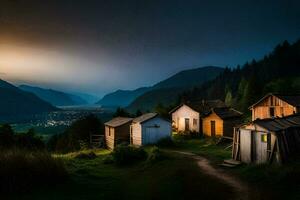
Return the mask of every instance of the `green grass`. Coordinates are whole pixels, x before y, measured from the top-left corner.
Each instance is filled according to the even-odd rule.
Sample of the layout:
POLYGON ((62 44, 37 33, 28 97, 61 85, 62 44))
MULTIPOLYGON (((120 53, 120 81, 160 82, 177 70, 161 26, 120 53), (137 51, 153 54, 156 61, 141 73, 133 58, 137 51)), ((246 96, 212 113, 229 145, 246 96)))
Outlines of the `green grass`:
POLYGON ((218 198, 227 199, 232 199, 233 197, 231 188, 215 179, 202 174, 194 161, 178 155, 173 155, 167 154, 165 158, 157 162, 151 163, 146 161, 137 163, 133 165, 122 167, 112 164, 104 164, 103 161, 110 153, 106 150, 100 150, 96 152, 97 156, 94 160, 76 159, 77 152, 65 155, 54 155, 57 157, 63 158, 71 178, 67 183, 58 183, 56 187, 41 189, 30 194, 15 197, 15 199, 56 199, 54 200, 67 199, 103 199, 107 200, 112 199, 146 199, 200 199, 214 199, 218 198))
POLYGON ((228 159, 231 158, 231 148, 230 148, 226 150, 224 149, 230 144, 222 144, 216 145, 216 139, 212 138, 194 138, 186 139, 182 136, 178 135, 174 135, 175 148, 181 150, 191 152, 207 158, 211 161, 212 164, 218 164, 222 163, 224 159, 228 159))

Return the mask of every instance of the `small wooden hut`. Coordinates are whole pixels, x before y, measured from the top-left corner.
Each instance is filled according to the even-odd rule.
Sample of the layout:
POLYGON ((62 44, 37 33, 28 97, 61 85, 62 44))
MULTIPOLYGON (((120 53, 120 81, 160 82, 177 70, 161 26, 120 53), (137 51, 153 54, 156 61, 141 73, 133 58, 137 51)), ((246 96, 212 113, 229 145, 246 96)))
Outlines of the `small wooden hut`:
POLYGON ((141 146, 149 144, 153 144, 164 138, 171 137, 171 133, 172 129, 171 126, 171 122, 167 120, 162 118, 156 113, 147 113, 143 115, 134 119, 133 120, 131 127, 131 134, 130 138, 131 144, 137 146, 141 146))
POLYGON ((278 163, 282 163, 289 160, 292 157, 300 153, 300 115, 296 114, 281 118, 267 119, 259 119, 247 124, 245 124, 237 128, 234 133, 232 155, 232 159, 240 161, 246 163, 271 163, 273 162, 278 163))
POLYGON ((105 123, 105 135, 106 147, 109 149, 114 149, 115 146, 121 143, 125 142, 129 144, 130 140, 130 127, 132 120, 132 118, 121 117, 117 117, 105 123))
POLYGON ((299 112, 300 104, 300 95, 286 95, 274 94, 270 93, 264 96, 264 97, 254 104, 249 108, 252 112, 252 121, 258 119, 263 119, 277 117, 282 117, 298 113, 299 112))
POLYGON ((218 136, 227 137, 232 138, 233 136, 234 127, 242 123, 242 113, 232 108, 226 107, 222 107, 224 108, 213 108, 202 120, 203 134, 207 136, 213 136, 211 137, 218 136))

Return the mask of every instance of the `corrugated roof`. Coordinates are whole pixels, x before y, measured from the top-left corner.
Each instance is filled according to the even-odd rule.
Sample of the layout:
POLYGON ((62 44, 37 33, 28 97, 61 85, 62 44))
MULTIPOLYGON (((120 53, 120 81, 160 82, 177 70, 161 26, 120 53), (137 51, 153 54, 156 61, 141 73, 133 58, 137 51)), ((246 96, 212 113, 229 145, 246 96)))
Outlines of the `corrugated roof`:
POLYGON ((155 113, 148 113, 144 114, 138 117, 133 119, 133 122, 136 123, 142 123, 157 116, 159 114, 155 113))
POLYGON ((293 115, 281 118, 267 119, 258 119, 252 122, 270 131, 276 132, 279 131, 287 129, 293 127, 300 127, 300 115, 299 114, 293 115))
POLYGON ((121 117, 118 117, 114 118, 111 120, 105 123, 105 125, 113 127, 117 127, 125 124, 132 121, 133 119, 134 118, 121 117))
POLYGON ((250 108, 250 109, 258 104, 268 97, 270 96, 274 96, 277 97, 282 100, 288 103, 293 106, 298 107, 300 106, 300 95, 298 94, 290 95, 276 94, 270 93, 266 95, 254 104, 248 108, 250 108))
POLYGON ((242 115, 242 113, 232 108, 228 107, 224 107, 222 108, 213 108, 213 110, 221 119, 225 119, 232 118, 241 117, 242 115))
POLYGON ((169 112, 172 113, 179 109, 181 106, 186 105, 193 109, 201 114, 206 114, 210 112, 212 108, 219 108, 226 107, 226 104, 222 101, 218 99, 214 100, 207 100, 197 101, 187 102, 180 105, 176 107, 172 110, 169 112))

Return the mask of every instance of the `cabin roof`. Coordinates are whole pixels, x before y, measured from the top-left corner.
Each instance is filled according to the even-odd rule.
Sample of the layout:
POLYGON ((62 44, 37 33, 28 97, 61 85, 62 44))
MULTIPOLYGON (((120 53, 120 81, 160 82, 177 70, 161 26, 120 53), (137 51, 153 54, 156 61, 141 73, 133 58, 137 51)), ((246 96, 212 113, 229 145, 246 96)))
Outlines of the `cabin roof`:
POLYGON ((133 122, 136 123, 142 123, 151 119, 159 115, 156 113, 147 113, 145 114, 144 114, 140 116, 133 119, 133 122))
POLYGON ((294 114, 296 115, 292 115, 285 117, 281 118, 265 119, 258 119, 252 122, 253 123, 258 125, 268 130, 273 132, 277 132, 283 130, 294 127, 300 127, 300 115, 298 114, 294 114))
POLYGON ((229 107, 224 107, 220 108, 216 107, 218 108, 213 108, 212 111, 223 120, 226 119, 241 117, 244 114, 234 109, 229 107))
POLYGON ((291 105, 296 107, 300 106, 300 95, 298 94, 291 95, 287 95, 279 94, 270 93, 266 95, 254 104, 248 108, 250 108, 250 109, 254 107, 264 100, 268 97, 270 96, 274 96, 286 102, 291 105))
POLYGON ((111 120, 105 123, 106 126, 114 127, 118 127, 127 123, 131 122, 133 119, 134 118, 122 117, 118 117, 114 118, 111 120))
POLYGON ((212 108, 221 108, 226 107, 226 104, 222 101, 218 99, 214 100, 209 100, 195 101, 183 103, 180 105, 171 110, 170 113, 172 113, 174 112, 184 105, 186 105, 196 111, 200 113, 201 114, 206 114, 210 112, 212 108))

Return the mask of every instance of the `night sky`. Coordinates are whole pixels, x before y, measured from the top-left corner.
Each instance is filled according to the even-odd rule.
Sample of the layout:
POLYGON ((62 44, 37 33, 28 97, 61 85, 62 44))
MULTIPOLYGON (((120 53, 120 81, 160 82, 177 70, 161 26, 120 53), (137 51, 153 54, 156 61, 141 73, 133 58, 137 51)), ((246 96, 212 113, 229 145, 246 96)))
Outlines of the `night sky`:
POLYGON ((295 0, 245 1, 219 1, 157 0, 116 1, 112 0, 100 1, 51 0, 47 1, 17 0, 0 0, 0 78, 17 84, 24 83, 68 91, 86 92, 101 96, 116 89, 133 89, 138 87, 151 85, 181 70, 196 67, 209 65, 234 67, 254 58, 259 59, 269 52, 279 43, 286 39, 291 43, 300 38, 300 1, 295 0))

